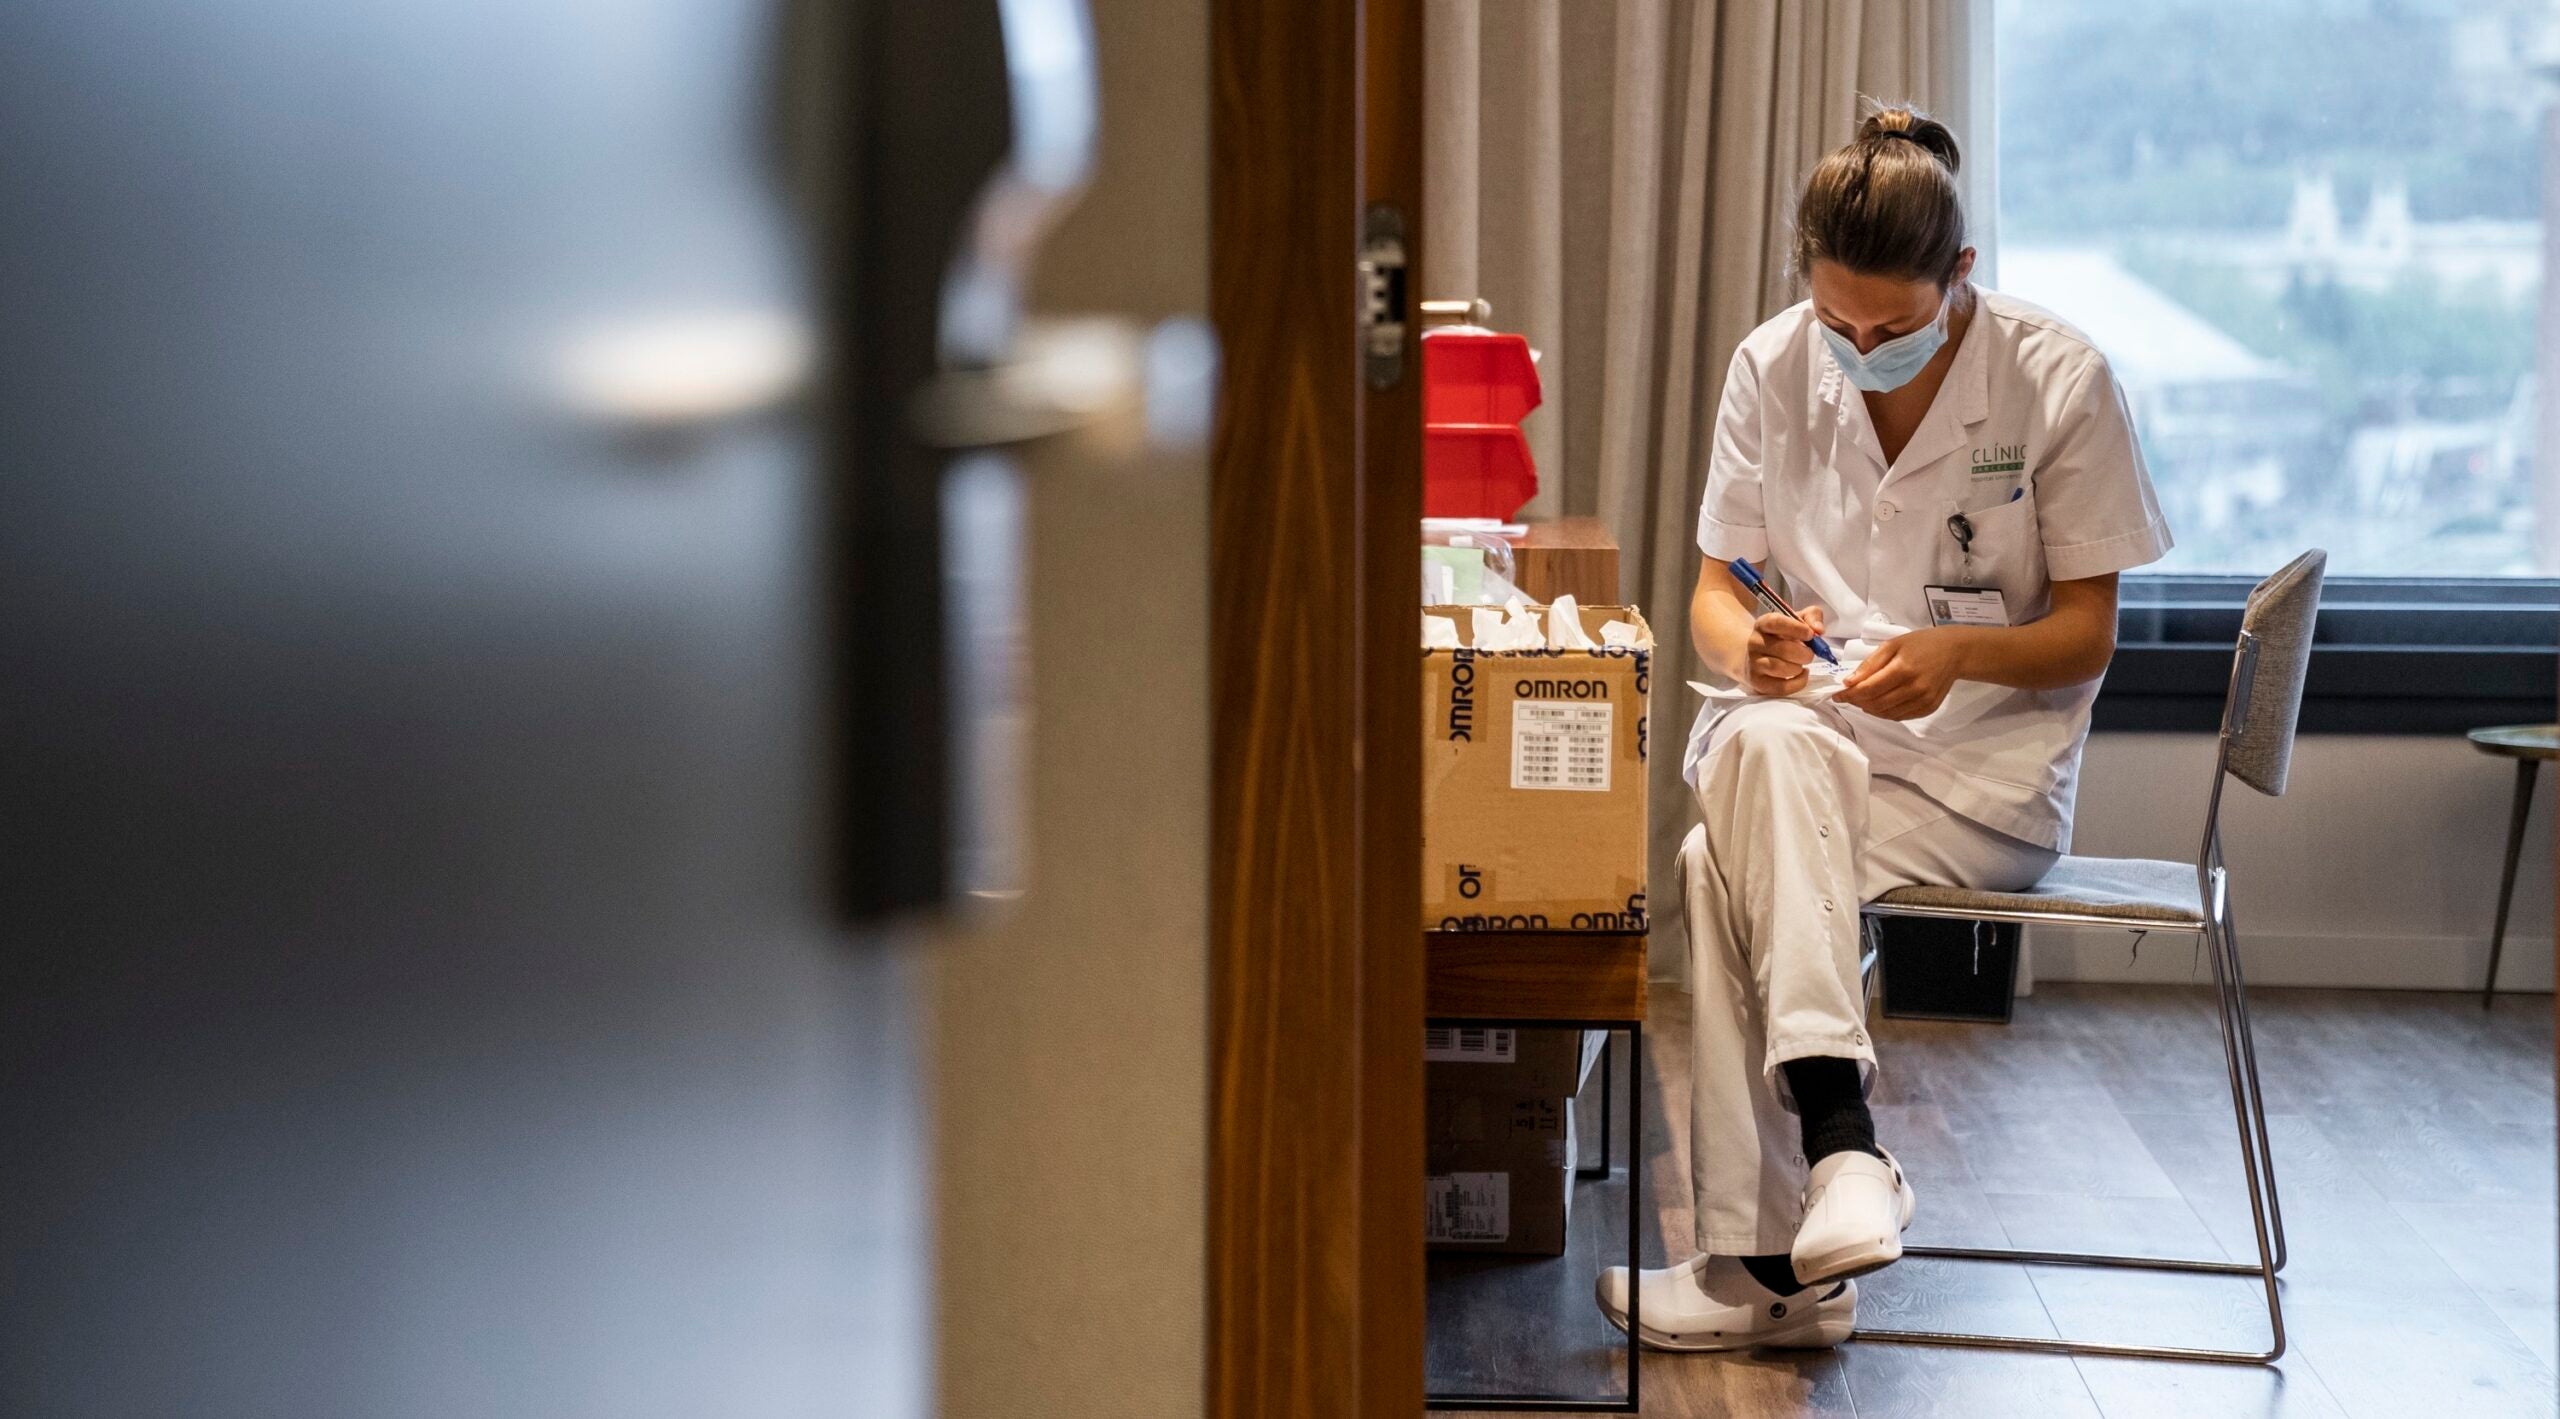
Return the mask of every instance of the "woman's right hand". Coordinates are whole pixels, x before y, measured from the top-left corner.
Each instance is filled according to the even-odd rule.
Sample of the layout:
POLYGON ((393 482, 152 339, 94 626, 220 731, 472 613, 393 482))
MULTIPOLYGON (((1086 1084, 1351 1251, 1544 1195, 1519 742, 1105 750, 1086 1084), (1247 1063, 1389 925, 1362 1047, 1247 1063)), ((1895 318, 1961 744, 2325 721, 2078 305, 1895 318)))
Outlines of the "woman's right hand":
POLYGON ((1819 606, 1802 607, 1802 620, 1773 612, 1757 616, 1745 646, 1745 685, 1753 694, 1768 696, 1787 696, 1805 688, 1814 656, 1808 642, 1824 629, 1824 614, 1819 606))

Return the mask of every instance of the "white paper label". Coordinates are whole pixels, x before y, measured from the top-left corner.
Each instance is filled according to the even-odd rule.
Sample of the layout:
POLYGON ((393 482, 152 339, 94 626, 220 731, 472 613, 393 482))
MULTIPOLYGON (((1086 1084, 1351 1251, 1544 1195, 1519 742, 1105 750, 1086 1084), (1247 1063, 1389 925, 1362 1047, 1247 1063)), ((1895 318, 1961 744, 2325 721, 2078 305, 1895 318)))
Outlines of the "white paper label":
POLYGON ((1518 700, 1512 706, 1513 745, 1510 786, 1514 789, 1609 791, 1615 707, 1609 703, 1518 700))
POLYGON ((1425 1062, 1510 1064, 1516 1061, 1516 1030, 1504 1028, 1432 1027, 1426 1029, 1425 1062))
POLYGON ((1507 1173, 1490 1173, 1456 1173, 1432 1176, 1426 1180, 1427 1203, 1426 1240, 1432 1242, 1507 1242, 1510 1228, 1507 1173))

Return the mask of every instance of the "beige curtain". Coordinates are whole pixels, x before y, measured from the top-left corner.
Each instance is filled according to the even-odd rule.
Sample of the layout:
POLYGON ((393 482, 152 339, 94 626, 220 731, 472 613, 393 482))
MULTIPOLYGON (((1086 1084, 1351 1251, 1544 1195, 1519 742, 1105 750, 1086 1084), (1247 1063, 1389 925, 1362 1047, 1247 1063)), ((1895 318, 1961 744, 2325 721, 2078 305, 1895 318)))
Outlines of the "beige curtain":
MULTIPOLYGON (((1651 778, 1655 975, 1680 980, 1687 958, 1671 890, 1675 849, 1697 813, 1678 766, 1695 700, 1683 683, 1696 676, 1684 615, 1699 563, 1693 533, 1722 378, 1733 348, 1751 328, 1797 298, 1784 269, 1792 202, 1805 173, 1854 130, 1860 96, 1915 102, 1947 119, 1986 172, 1990 135, 1965 124, 1983 60, 1970 19, 1975 0, 1427 0, 1425 255, 1432 298, 1480 296, 1492 302, 1496 327, 1525 333, 1540 352, 1544 405, 1525 425, 1542 484, 1527 516, 1599 515, 1622 546, 1622 596, 1644 608, 1659 637, 1651 778)), ((1978 230, 1989 205, 1976 195, 1978 230)))

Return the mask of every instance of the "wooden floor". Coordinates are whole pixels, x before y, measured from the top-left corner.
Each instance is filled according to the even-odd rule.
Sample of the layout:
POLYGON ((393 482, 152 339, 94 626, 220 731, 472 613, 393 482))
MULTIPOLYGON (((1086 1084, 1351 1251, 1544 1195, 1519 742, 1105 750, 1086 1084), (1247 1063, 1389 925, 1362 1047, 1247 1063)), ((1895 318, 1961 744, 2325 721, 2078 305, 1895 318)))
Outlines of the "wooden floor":
MULTIPOLYGON (((2273 1369, 1853 1343, 1834 1352, 1646 1356, 1642 1412, 1655 1416, 2092 1419, 2353 1416, 2357 1419, 2549 1419, 2555 1408, 2555 1182, 2552 1002, 2548 996, 2505 996, 2485 1015, 2474 996, 2262 989, 2251 992, 2291 1255, 2281 1288, 2292 1349, 2273 1369)), ((1878 1021, 1885 1066, 1874 1097, 1880 1137, 1911 1172, 1921 1202, 1909 1241, 2244 1258, 2255 1250, 2215 1020, 2200 988, 2043 984, 2009 1027, 1878 1021)), ((1623 1342, 1590 1301, 1593 1273, 1624 1254, 1624 1172, 1578 1187, 1570 1254, 1547 1262, 1435 1256, 1432 1264, 1430 1378, 1435 1392, 1623 1392, 1623 1342)), ((2266 1318, 2253 1279, 1911 1260, 1862 1282, 1861 1322, 2185 1344, 2262 1346, 2266 1318)), ((1687 997, 1660 991, 1647 1029, 1645 1265, 1687 1255, 1687 997)))

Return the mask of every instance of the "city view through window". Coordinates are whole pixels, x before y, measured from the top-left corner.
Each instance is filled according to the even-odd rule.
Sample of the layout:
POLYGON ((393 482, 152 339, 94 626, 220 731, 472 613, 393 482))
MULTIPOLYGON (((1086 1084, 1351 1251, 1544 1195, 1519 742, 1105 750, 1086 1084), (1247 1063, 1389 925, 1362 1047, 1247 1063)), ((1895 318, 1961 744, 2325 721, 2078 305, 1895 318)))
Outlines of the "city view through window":
POLYGON ((2309 545, 2329 548, 2333 576, 2510 577, 2560 575, 2560 514, 2554 506, 2552 453, 2538 454, 2535 378, 2539 324, 2550 103, 2560 87, 2560 0, 1998 0, 1998 287, 2075 323, 2107 354, 2128 395, 2177 548, 2154 572, 2263 574, 2309 545))

